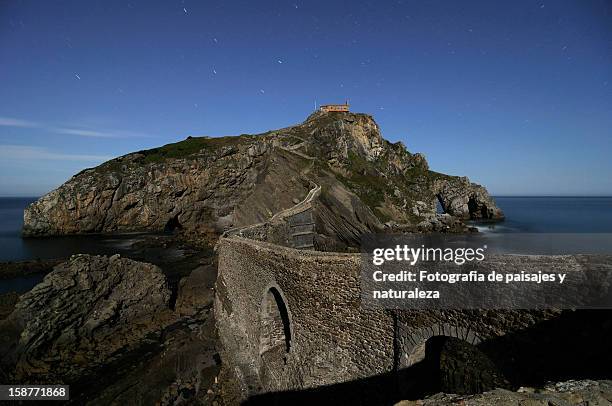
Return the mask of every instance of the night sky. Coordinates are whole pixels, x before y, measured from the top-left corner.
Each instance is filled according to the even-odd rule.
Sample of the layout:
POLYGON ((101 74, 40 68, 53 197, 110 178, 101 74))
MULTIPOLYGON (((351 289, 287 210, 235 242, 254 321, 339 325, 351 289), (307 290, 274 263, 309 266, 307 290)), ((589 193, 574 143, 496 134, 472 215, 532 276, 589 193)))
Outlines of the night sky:
POLYGON ((387 139, 404 142, 410 151, 425 153, 433 170, 470 177, 497 195, 612 195, 612 2, 608 1, 357 1, 94 1, 0 1, 0 196, 40 195, 56 187, 78 171, 115 156, 184 139, 188 135, 225 135, 261 132, 302 122, 318 103, 336 103, 349 99, 353 111, 373 114, 387 139))

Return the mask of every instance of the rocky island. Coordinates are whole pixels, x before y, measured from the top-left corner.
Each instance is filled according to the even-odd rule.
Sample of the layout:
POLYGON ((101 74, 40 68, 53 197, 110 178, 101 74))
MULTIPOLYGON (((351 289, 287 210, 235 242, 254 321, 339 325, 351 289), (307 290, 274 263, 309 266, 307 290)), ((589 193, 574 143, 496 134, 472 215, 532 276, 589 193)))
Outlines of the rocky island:
POLYGON ((467 219, 501 220, 504 215, 484 188, 463 177, 450 176, 430 170, 424 155, 409 153, 401 142, 393 144, 383 139, 378 125, 371 116, 364 114, 315 112, 299 125, 256 135, 214 138, 192 137, 177 143, 116 158, 97 167, 83 171, 27 208, 24 217, 23 235, 28 236, 47 236, 88 233, 138 231, 167 231, 177 229, 196 234, 216 233, 266 220, 274 213, 289 207, 304 198, 313 182, 322 186, 321 202, 327 210, 317 219, 318 233, 347 245, 355 245, 361 232, 394 228, 410 231, 423 231, 457 229, 467 219), (436 215, 437 201, 447 216, 436 215))

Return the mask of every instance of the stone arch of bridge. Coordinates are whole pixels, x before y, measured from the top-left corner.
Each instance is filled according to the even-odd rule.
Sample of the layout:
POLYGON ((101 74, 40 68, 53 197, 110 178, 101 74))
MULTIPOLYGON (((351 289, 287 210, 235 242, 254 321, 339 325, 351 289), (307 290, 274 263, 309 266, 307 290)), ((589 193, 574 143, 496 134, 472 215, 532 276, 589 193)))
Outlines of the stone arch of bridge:
POLYGON ((282 362, 286 362, 286 356, 291 350, 293 331, 290 311, 285 297, 282 291, 278 285, 272 284, 265 289, 261 303, 259 326, 259 353, 263 361, 269 364, 282 362))
POLYGON ((456 338, 463 340, 472 345, 477 345, 483 340, 470 329, 446 323, 437 323, 427 327, 416 329, 412 329, 403 334, 401 338, 404 343, 400 357, 399 368, 407 368, 420 362, 425 358, 426 350, 426 344, 429 339, 436 336, 444 336, 456 338))

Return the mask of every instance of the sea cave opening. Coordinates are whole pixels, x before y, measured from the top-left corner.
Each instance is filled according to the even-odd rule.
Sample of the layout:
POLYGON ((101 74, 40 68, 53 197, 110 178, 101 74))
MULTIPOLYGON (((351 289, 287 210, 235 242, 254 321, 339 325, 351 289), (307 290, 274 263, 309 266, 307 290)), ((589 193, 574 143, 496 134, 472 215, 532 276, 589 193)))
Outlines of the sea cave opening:
POLYGON ((169 219, 166 223, 164 228, 164 232, 167 233, 173 233, 173 232, 182 228, 182 226, 178 218, 178 214, 169 219))
POLYGON ((480 204, 471 196, 468 201, 468 208, 469 214, 471 219, 488 219, 489 216, 486 204, 480 204))
POLYGON ((445 214, 446 212, 445 206, 443 202, 442 198, 440 194, 436 195, 435 203, 436 205, 436 213, 439 214, 445 214))

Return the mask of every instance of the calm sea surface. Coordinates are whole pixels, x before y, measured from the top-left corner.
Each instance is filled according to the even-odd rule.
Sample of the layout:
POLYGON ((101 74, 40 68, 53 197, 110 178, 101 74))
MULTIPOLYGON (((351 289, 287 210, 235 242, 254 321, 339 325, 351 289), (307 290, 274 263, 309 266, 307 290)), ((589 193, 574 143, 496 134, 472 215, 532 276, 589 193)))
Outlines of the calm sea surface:
POLYGON ((495 200, 507 216, 505 221, 491 226, 479 225, 480 231, 499 233, 612 233, 612 197, 495 197, 495 200))
MULTIPOLYGON (((115 235, 96 235, 41 238, 21 238, 21 230, 23 223, 23 210, 37 198, 0 198, 0 262, 40 259, 47 259, 64 258, 77 253, 98 254, 106 254, 111 255, 117 253, 127 255, 131 252, 133 243, 144 240, 144 235, 140 233, 115 235)), ((12 291, 23 292, 30 289, 42 280, 42 275, 31 275, 7 280, 0 280, 0 294, 12 291)), ((177 255, 176 251, 159 250, 159 255, 177 255)))
POLYGON ((507 216, 504 222, 494 224, 478 223, 474 224, 479 230, 480 242, 488 246, 490 253, 535 254, 552 255, 575 254, 612 254, 612 197, 496 197, 495 200, 507 216))
POLYGON ((75 236, 44 238, 21 238, 21 231, 23 220, 23 210, 37 198, 0 198, 0 262, 39 259, 50 259, 67 257, 77 253, 100 254, 111 254, 128 250, 134 242, 141 240, 143 235, 139 233, 115 235, 97 235, 75 236))
MULTIPOLYGON (((584 245, 599 246, 598 252, 612 253, 612 245, 609 237, 602 234, 612 233, 612 197, 496 197, 495 199, 506 215, 506 222, 494 224, 475 224, 481 232, 498 246, 511 246, 517 242, 522 245, 519 250, 532 242, 517 233, 550 233, 557 246, 563 242, 552 234, 566 233, 575 234, 570 237, 569 245, 575 245, 576 233, 584 235, 587 239, 584 245)), ((77 253, 102 254, 111 254, 124 251, 141 238, 141 234, 65 237, 22 239, 20 233, 23 222, 23 209, 36 198, 0 198, 0 262, 21 260, 59 258, 67 257, 77 253)), ((27 290, 39 281, 40 275, 9 280, 0 281, 0 292, 12 290, 27 290)), ((549 238, 545 237, 535 242, 540 243, 549 238)))

